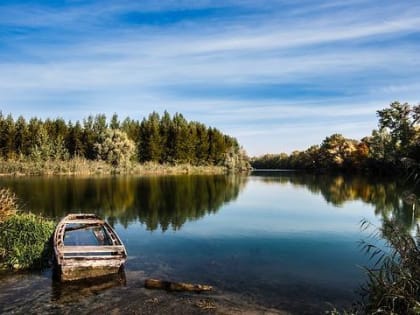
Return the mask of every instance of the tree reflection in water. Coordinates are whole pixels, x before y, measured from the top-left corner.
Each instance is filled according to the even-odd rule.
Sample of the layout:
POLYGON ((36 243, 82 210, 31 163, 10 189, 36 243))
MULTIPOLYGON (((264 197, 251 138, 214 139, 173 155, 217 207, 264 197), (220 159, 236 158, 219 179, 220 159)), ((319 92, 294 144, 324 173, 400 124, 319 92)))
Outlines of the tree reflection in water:
POLYGON ((99 177, 95 178, 57 177, 1 179, 0 185, 10 187, 17 195, 23 204, 23 208, 53 218, 60 218, 71 212, 94 212, 107 219, 110 224, 118 222, 127 227, 130 223, 138 220, 152 230, 160 229, 164 231, 170 228, 176 230, 180 229, 184 223, 190 220, 196 220, 210 213, 216 213, 222 205, 237 198, 241 189, 246 185, 247 177, 242 176, 206 175, 176 176, 123 177, 99 177))
MULTIPOLYGON (((140 221, 150 230, 180 229, 186 221, 199 219, 210 213, 216 213, 223 204, 236 199, 248 180, 247 176, 201 175, 126 177, 100 177, 80 178, 74 177, 4 178, 0 180, 0 185, 9 187, 17 194, 25 209, 54 218, 59 218, 70 212, 94 212, 106 218, 112 224, 119 222, 126 227, 132 222, 140 221)), ((419 205, 405 202, 403 196, 407 195, 408 187, 396 179, 320 174, 310 174, 298 172, 253 172, 257 176, 266 183, 303 187, 315 194, 321 194, 327 202, 339 207, 346 202, 359 200, 374 207, 375 213, 385 219, 394 218, 403 224, 407 230, 412 229, 420 216, 418 210, 413 212, 413 207, 417 210, 419 205)))
POLYGON ((420 216, 418 200, 409 200, 403 197, 410 193, 411 186, 402 180, 393 178, 381 178, 357 176, 352 176, 321 174, 310 174, 298 172, 256 172, 256 176, 262 176, 264 182, 271 183, 290 184, 294 186, 303 187, 307 189, 314 194, 321 194, 326 201, 338 207, 342 206, 346 202, 359 200, 367 204, 374 206, 376 215, 388 220, 392 218, 399 222, 408 230, 415 228, 416 223, 420 216))

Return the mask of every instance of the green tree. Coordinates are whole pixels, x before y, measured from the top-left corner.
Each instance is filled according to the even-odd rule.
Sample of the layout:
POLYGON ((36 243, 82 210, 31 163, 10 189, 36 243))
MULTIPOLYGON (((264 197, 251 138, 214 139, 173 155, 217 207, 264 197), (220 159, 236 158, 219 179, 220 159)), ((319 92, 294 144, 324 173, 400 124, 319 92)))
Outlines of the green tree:
POLYGON ((118 119, 118 116, 115 112, 112 117, 110 122, 110 126, 109 126, 110 128, 115 130, 116 129, 120 129, 120 123, 118 119))
POLYGON ((195 153, 197 164, 205 164, 207 163, 209 148, 209 138, 207 129, 205 125, 200 123, 196 123, 196 138, 195 153))
POLYGON ((50 158, 54 156, 54 149, 52 144, 50 141, 46 127, 41 124, 37 128, 37 133, 33 135, 32 144, 30 151, 30 155, 31 159, 38 162, 41 161, 46 161, 50 159, 50 158))
POLYGON ((344 138, 341 134, 333 134, 325 139, 321 145, 320 149, 321 157, 321 164, 325 167, 345 167, 351 165, 353 156, 357 150, 358 141, 344 138))
POLYGON ((5 159, 13 158, 15 154, 14 150, 15 146, 14 144, 15 132, 15 123, 13 117, 9 114, 5 119, 0 112, 0 142, 1 156, 5 159))
POLYGON ((363 138, 362 142, 367 144, 369 150, 368 157, 377 162, 384 163, 391 163, 394 159, 394 154, 392 141, 391 136, 386 130, 373 130, 371 136, 363 138))
POLYGON ((52 143, 51 151, 51 155, 50 157, 55 160, 67 160, 71 157, 70 156, 68 149, 67 149, 65 141, 62 135, 59 135, 52 143))
POLYGON ((416 133, 416 127, 419 121, 420 105, 412 107, 407 103, 402 104, 398 102, 391 103, 389 108, 377 111, 377 114, 379 118, 379 130, 389 132, 391 137, 392 148, 395 153, 395 157, 401 156, 405 156, 409 153, 415 139, 416 133))
POLYGON ((176 113, 173 118, 173 139, 174 147, 173 158, 176 163, 183 163, 190 162, 193 154, 193 140, 192 140, 189 128, 188 123, 182 114, 176 113))
POLYGON ((319 167, 319 166, 321 155, 320 147, 317 145, 313 145, 306 150, 304 151, 303 162, 303 168, 308 169, 315 169, 319 167))
POLYGON ((85 119, 83 121, 83 131, 82 138, 84 157, 92 160, 96 158, 95 154, 94 145, 97 141, 93 127, 94 119, 92 115, 90 115, 85 119))
POLYGON ((28 127, 26 121, 23 116, 19 116, 16 122, 15 127, 14 148, 15 153, 19 155, 23 155, 28 154, 28 127))
POLYGON ((85 148, 83 142, 83 131, 81 125, 79 121, 76 121, 76 124, 73 126, 71 122, 69 122, 68 127, 69 130, 67 135, 66 142, 66 146, 69 153, 71 157, 80 156, 84 156, 85 152, 85 148))
POLYGON ((135 145, 133 141, 129 139, 126 133, 122 131, 115 129, 107 129, 104 133, 100 135, 99 140, 94 146, 97 153, 98 158, 105 161, 109 163, 115 167, 128 167, 134 155, 135 151, 135 145))
POLYGON ((126 117, 121 124, 121 130, 124 131, 131 140, 135 141, 135 143, 139 144, 140 140, 140 125, 139 121, 131 119, 132 118, 126 117))
POLYGON ((174 142, 173 123, 170 114, 165 110, 160 122, 160 135, 162 144, 161 161, 163 163, 173 163, 174 147, 174 142))
POLYGON ((227 148, 226 147, 225 140, 223 136, 220 131, 215 128, 209 128, 208 131, 209 147, 208 160, 211 164, 215 165, 219 165, 223 162, 225 153, 227 148))
POLYGON ((162 142, 160 134, 159 121, 160 120, 159 115, 155 112, 151 113, 147 120, 144 118, 140 125, 140 139, 138 151, 139 153, 139 161, 144 162, 150 161, 159 162, 161 158, 162 154, 162 142))

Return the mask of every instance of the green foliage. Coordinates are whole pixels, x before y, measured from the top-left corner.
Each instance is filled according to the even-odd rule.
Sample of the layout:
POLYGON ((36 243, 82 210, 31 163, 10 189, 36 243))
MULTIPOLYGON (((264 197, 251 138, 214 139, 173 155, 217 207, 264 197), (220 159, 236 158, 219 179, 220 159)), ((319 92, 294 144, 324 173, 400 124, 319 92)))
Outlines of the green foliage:
POLYGON ((55 227, 55 222, 43 218, 32 214, 21 213, 12 216, 2 223, 0 223, 0 264, 11 269, 38 269, 45 266, 45 260, 49 246, 48 243, 55 227))
POLYGON ((209 128, 198 122, 188 122, 181 113, 176 113, 172 118, 166 110, 161 118, 158 113, 154 112, 140 122, 129 118, 119 121, 118 115, 114 114, 108 124, 106 115, 101 114, 94 116, 90 115, 80 123, 65 122, 62 118, 41 120, 37 118, 31 118, 28 123, 22 116, 15 121, 11 115, 4 117, 0 111, 0 158, 7 161, 23 161, 36 163, 38 169, 42 169, 48 163, 58 161, 65 161, 76 158, 82 158, 94 161, 99 157, 115 166, 119 166, 128 161, 127 154, 131 157, 131 145, 125 146, 121 143, 134 143, 136 157, 138 161, 143 163, 150 162, 165 164, 190 164, 194 166, 218 165, 216 166, 230 165, 232 161, 232 153, 245 159, 245 154, 240 155, 239 146, 236 139, 225 135, 215 128, 209 128), (109 129, 113 131, 111 136, 109 129), (120 147, 115 143, 120 143, 120 147))
POLYGON ((128 138, 126 133, 116 129, 107 129, 101 136, 95 146, 98 156, 98 158, 103 160, 115 167, 128 167, 134 155, 135 149, 135 145, 133 141, 128 138))
POLYGON ((120 123, 118 119, 118 116, 115 112, 112 117, 110 122, 110 126, 109 126, 110 128, 115 130, 116 129, 120 129, 120 123))
POLYGON ((321 164, 327 167, 333 165, 339 167, 352 164, 352 158, 357 150, 357 141, 344 138, 341 134, 334 134, 331 136, 326 138, 321 145, 320 150, 321 164))
POLYGON ((389 108, 384 109, 376 112, 379 118, 379 127, 381 131, 384 130, 388 131, 391 137, 393 149, 396 153, 407 155, 414 139, 416 131, 415 126, 418 122, 419 118, 418 114, 420 105, 412 107, 407 103, 401 104, 398 102, 391 103, 389 108))
MULTIPOLYGON (((215 128, 208 128, 197 122, 188 122, 181 114, 177 113, 172 117, 166 112, 161 118, 156 112, 149 115, 148 119, 143 119, 139 127, 138 153, 140 162, 154 162, 176 164, 207 165, 225 165, 230 164, 225 160, 231 158, 232 152, 236 155, 240 155, 240 150, 236 139, 223 134, 215 128)), ((244 153, 242 157, 248 163, 244 153)))
POLYGON ((340 134, 334 134, 326 138, 319 146, 312 146, 304 151, 295 151, 289 155, 284 153, 268 155, 253 158, 250 163, 254 168, 313 169, 364 170, 368 169, 386 172, 394 172, 401 169, 401 159, 408 158, 420 163, 420 105, 415 106, 393 102, 390 107, 377 112, 379 119, 379 130, 373 130, 371 136, 365 137, 360 141, 346 138, 340 134))
POLYGON ((150 161, 159 162, 161 159, 163 148, 162 143, 162 139, 160 133, 160 120, 159 115, 155 112, 151 113, 147 120, 144 118, 140 125, 140 133, 139 154, 139 158, 140 162, 145 162, 150 161))

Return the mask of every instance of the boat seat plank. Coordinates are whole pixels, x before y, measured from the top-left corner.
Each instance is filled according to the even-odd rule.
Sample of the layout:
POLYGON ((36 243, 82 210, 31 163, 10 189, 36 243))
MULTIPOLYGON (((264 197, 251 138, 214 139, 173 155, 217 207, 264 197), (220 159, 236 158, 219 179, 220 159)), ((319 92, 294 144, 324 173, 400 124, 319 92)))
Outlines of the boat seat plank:
POLYGON ((68 224, 104 224, 104 222, 103 220, 93 219, 68 219, 70 220, 65 220, 65 223, 68 224))
MULTIPOLYGON (((79 260, 87 259, 90 260, 116 260, 120 261, 122 256, 120 255, 85 255, 87 256, 79 255, 70 256, 72 255, 66 255, 65 257, 64 255, 64 260, 72 259, 79 260)), ((96 264, 93 262, 89 262, 93 265, 96 264)))
POLYGON ((109 246, 65 246, 59 249, 60 252, 65 254, 68 253, 86 253, 111 252, 115 252, 124 251, 124 246, 122 245, 113 245, 109 246))

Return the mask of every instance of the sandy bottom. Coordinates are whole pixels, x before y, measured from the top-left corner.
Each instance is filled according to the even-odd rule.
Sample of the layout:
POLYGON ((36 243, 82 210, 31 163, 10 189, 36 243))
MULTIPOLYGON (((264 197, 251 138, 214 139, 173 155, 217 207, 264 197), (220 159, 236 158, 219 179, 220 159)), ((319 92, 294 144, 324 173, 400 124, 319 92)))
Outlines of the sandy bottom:
POLYGON ((198 293, 168 292, 161 290, 152 290, 144 288, 145 273, 141 271, 131 271, 124 274, 91 281, 86 281, 79 283, 60 284, 51 280, 50 275, 46 274, 30 275, 26 274, 6 276, 2 276, 0 284, 0 314, 7 314, 153 314, 289 314, 281 310, 267 308, 257 304, 251 300, 239 295, 223 292, 217 289, 210 293, 198 293))

